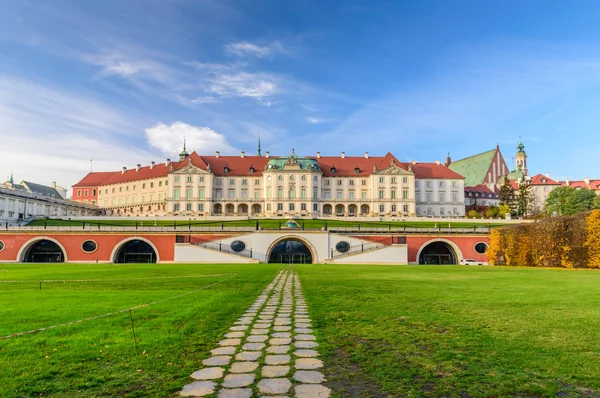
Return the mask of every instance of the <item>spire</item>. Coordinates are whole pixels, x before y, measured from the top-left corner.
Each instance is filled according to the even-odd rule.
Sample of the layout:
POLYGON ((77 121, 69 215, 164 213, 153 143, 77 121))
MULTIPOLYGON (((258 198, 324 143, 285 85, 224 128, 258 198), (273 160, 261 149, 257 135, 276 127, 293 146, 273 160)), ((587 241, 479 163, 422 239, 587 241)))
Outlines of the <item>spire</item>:
POLYGON ((11 184, 15 184, 14 183, 13 173, 11 172, 10 178, 9 181, 11 184))
POLYGON ((258 156, 262 156, 261 153, 261 147, 260 136, 260 132, 258 135, 258 143, 257 154, 258 156))
POLYGON ((184 136, 184 143, 182 152, 180 154, 180 159, 178 160, 182 161, 186 159, 189 155, 187 151, 186 150, 186 139, 184 136))

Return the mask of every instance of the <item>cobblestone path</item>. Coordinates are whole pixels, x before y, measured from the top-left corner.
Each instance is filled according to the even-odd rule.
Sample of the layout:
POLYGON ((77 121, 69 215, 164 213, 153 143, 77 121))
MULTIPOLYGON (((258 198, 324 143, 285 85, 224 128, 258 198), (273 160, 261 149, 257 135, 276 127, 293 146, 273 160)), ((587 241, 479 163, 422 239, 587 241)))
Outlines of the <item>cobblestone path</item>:
POLYGON ((229 330, 218 344, 220 346, 210 351, 212 356, 203 361, 204 367, 190 375, 195 381, 183 387, 180 395, 188 397, 200 397, 216 394, 220 398, 279 397, 320 398, 330 397, 330 389, 320 384, 326 381, 319 369, 323 367, 322 361, 318 359, 317 343, 312 329, 307 306, 301 291, 298 275, 292 270, 282 270, 257 299, 229 330))

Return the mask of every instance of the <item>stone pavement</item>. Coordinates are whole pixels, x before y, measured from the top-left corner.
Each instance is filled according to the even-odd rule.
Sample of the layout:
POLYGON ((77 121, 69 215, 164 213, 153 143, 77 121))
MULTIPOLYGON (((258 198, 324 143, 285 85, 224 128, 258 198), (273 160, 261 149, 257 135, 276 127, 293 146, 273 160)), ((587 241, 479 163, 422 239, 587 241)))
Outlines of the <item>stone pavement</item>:
POLYGON ((305 299, 302 294, 298 275, 292 270, 282 270, 257 299, 229 330, 218 344, 220 346, 210 351, 212 356, 203 361, 204 367, 190 375, 195 381, 183 387, 179 395, 187 397, 201 397, 215 394, 219 398, 281 397, 324 398, 329 397, 330 389, 320 384, 326 381, 319 369, 323 367, 322 361, 318 359, 317 343, 312 328, 305 299))

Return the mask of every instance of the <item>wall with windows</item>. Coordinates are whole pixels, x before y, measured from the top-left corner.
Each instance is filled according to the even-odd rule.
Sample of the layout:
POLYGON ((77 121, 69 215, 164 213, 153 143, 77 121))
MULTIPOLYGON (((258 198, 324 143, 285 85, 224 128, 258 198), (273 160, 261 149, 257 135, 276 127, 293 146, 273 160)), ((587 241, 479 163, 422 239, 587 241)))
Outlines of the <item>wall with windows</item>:
POLYGON ((142 215, 159 216, 167 214, 168 180, 168 176, 151 179, 141 180, 101 186, 98 189, 98 206, 106 209, 107 215, 134 215, 138 216, 142 215))
POLYGON ((464 180, 444 179, 420 179, 415 182, 416 215, 430 217, 436 216, 453 217, 465 216, 464 180))

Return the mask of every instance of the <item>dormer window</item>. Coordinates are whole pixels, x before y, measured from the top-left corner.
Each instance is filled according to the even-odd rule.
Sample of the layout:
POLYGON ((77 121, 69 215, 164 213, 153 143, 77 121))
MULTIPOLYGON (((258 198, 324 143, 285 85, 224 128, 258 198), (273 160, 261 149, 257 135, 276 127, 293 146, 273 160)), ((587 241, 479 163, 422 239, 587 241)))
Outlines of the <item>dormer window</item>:
POLYGON ((230 169, 228 167, 224 167, 224 172, 225 174, 229 173, 230 169))
POLYGON ((250 174, 254 174, 255 170, 251 164, 249 171, 250 174))
POLYGON ((333 165, 330 169, 331 174, 335 174, 336 173, 336 169, 333 165))
POLYGON ((541 183, 546 183, 546 179, 544 178, 543 177, 541 181, 543 182, 541 183))
POLYGON ((355 174, 359 174, 360 172, 360 170, 358 166, 357 165, 354 169, 355 174))

